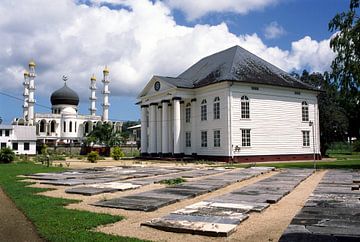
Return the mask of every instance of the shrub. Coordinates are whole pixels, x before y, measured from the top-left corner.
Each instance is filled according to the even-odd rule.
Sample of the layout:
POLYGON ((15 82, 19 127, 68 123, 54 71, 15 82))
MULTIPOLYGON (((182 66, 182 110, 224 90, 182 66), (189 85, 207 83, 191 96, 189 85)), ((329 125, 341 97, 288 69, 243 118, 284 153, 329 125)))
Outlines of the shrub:
POLYGON ((180 184, 184 182, 186 182, 186 180, 182 178, 179 177, 179 178, 170 179, 162 180, 159 182, 160 184, 173 185, 180 184))
POLYGON ((124 152, 122 151, 120 147, 114 147, 111 155, 114 160, 118 160, 123 157, 125 156, 124 152))
POLYGON ((354 141, 353 145, 352 145, 354 153, 355 152, 360 152, 360 140, 355 140, 357 141, 354 141))
POLYGON ((12 151, 13 150, 7 147, 0 149, 0 163, 11 163, 15 158, 15 153, 12 151))
POLYGON ((92 152, 88 153, 87 157, 88 161, 90 161, 92 163, 96 163, 99 158, 99 155, 97 151, 90 151, 92 152))

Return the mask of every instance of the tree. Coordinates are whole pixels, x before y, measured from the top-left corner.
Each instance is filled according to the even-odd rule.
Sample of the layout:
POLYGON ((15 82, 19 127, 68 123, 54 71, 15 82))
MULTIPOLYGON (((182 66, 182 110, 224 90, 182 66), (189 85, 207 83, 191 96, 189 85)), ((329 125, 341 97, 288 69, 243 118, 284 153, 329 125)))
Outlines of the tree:
POLYGON ((350 0, 350 7, 348 11, 337 14, 329 23, 329 31, 338 31, 330 42, 330 46, 336 54, 336 56, 331 65, 332 71, 331 75, 337 85, 341 93, 339 101, 342 106, 346 111, 349 122, 349 128, 348 132, 350 137, 356 136, 355 137, 360 138, 360 96, 359 92, 360 86, 360 19, 357 11, 359 8, 359 0, 350 0))
POLYGON ((14 161, 15 157, 15 153, 10 148, 6 147, 0 150, 0 163, 9 163, 13 161, 14 161))
POLYGON ((348 120, 345 109, 339 105, 339 92, 335 83, 331 82, 330 76, 326 71, 324 74, 318 73, 314 73, 310 74, 305 70, 304 70, 300 79, 304 82, 309 84, 317 88, 320 88, 321 91, 318 96, 318 101, 320 129, 320 136, 321 152, 324 156, 326 154, 326 150, 329 148, 331 143, 338 141, 345 141, 347 136, 348 124, 348 120))
POLYGON ((91 143, 100 145, 104 145, 108 147, 111 147, 116 145, 120 145, 122 142, 121 133, 119 132, 115 132, 112 125, 108 123, 104 123, 104 124, 94 127, 94 128, 87 137, 85 141, 86 145, 91 143))

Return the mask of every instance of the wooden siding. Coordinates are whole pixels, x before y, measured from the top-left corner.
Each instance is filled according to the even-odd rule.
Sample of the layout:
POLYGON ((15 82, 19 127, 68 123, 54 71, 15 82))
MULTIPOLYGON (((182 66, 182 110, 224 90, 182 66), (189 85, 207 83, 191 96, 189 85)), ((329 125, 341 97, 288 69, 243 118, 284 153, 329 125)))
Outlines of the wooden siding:
POLYGON ((316 149, 317 153, 319 149, 318 128, 318 120, 317 101, 316 94, 309 92, 300 91, 301 95, 294 95, 294 89, 278 88, 262 86, 258 86, 260 90, 252 90, 251 86, 241 85, 234 85, 232 88, 231 114, 232 112, 232 143, 234 147, 237 145, 241 148, 239 152, 234 152, 234 156, 269 155, 302 154, 308 154, 313 152, 312 128, 309 126, 309 122, 302 122, 301 102, 306 101, 309 106, 309 120, 315 121, 316 149), (241 96, 246 95, 250 100, 250 119, 241 119, 241 96), (241 133, 241 129, 251 129, 251 147, 241 147, 242 141, 241 133), (302 131, 310 131, 310 147, 303 147, 302 131))

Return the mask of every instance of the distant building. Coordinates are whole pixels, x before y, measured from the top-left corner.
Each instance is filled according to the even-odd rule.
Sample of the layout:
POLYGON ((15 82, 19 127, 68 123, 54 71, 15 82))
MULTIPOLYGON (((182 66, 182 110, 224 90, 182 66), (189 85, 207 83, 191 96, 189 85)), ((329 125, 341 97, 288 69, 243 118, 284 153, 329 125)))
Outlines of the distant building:
POLYGON ((102 115, 96 115, 96 77, 93 75, 90 79, 90 106, 89 108, 90 114, 86 115, 82 115, 78 113, 79 97, 77 93, 67 85, 67 77, 63 75, 64 86, 52 93, 50 99, 52 106, 51 113, 36 113, 34 109, 35 101, 35 64, 32 60, 29 64, 29 70, 24 73, 24 92, 23 117, 14 119, 12 123, 14 125, 36 126, 34 130, 37 138, 41 143, 45 143, 51 145, 77 143, 81 143, 85 136, 92 131, 95 126, 105 123, 109 123, 113 125, 115 131, 121 131, 122 126, 122 122, 114 121, 109 120, 109 93, 110 95, 109 85, 110 81, 109 76, 109 71, 106 67, 103 71, 103 88, 102 92, 103 96, 103 101, 102 105, 103 109, 102 115))
POLYGON ((313 159, 313 152, 320 159, 319 115, 317 97, 319 91, 295 78, 287 73, 253 54, 238 46, 230 48, 204 58, 176 77, 153 76, 138 97, 141 110, 141 151, 143 156, 193 156, 198 158, 245 162, 255 161, 313 159))
POLYGON ((140 143, 141 133, 141 124, 137 124, 139 125, 135 125, 127 128, 129 129, 127 130, 131 130, 132 132, 129 137, 129 141, 126 143, 131 144, 136 144, 140 143))
POLYGON ((36 154, 36 143, 35 126, 29 126, 7 125, 0 125, 0 142, 1 148, 7 147, 12 149, 16 154, 25 154, 32 155, 36 154))

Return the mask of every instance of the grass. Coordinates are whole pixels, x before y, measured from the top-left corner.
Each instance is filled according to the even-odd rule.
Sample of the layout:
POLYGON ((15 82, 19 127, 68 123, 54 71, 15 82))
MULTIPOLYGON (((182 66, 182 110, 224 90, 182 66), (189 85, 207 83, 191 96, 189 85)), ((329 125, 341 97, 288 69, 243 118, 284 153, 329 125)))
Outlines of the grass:
POLYGON ((171 185, 175 185, 180 184, 186 181, 185 179, 181 178, 173 178, 175 179, 170 179, 162 180, 158 183, 162 184, 171 185))
MULTIPOLYGON (((329 157, 337 159, 334 161, 316 161, 316 167, 319 169, 360 169, 360 153, 354 153, 352 154, 333 154, 329 157)), ((278 168, 314 168, 314 165, 312 161, 307 162, 284 162, 272 163, 270 162, 256 163, 256 166, 272 166, 278 168)), ((225 167, 240 167, 245 168, 251 166, 255 164, 230 164, 225 167)))
POLYGON ((52 198, 36 194, 50 189, 24 187, 30 183, 19 182, 18 175, 28 174, 42 172, 53 172, 66 170, 64 168, 48 167, 27 162, 17 163, 0 165, 0 185, 5 192, 15 203, 18 208, 32 221, 41 237, 48 241, 74 241, 78 242, 83 241, 142 241, 137 239, 125 237, 121 237, 90 231, 97 226, 120 221, 122 217, 76 210, 71 210, 63 207, 69 204, 78 202, 80 201, 58 198, 52 198))

